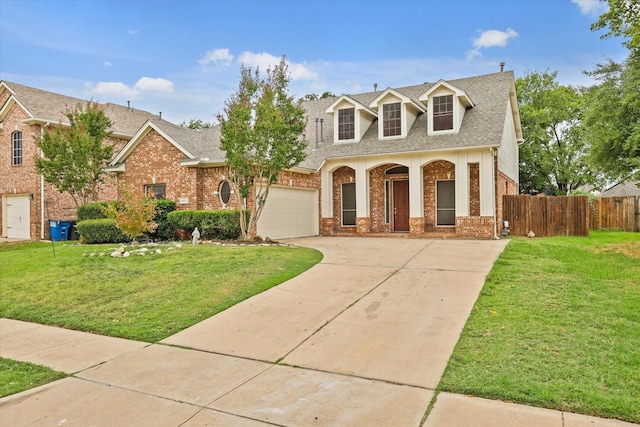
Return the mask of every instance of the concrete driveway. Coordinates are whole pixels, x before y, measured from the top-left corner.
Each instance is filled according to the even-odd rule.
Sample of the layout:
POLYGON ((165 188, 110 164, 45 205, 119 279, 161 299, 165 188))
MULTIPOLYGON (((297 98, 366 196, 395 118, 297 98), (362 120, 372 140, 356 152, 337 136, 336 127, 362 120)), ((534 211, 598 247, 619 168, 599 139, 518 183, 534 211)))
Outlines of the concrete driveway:
POLYGON ((0 401, 1 425, 57 425, 113 425, 195 426, 202 425, 256 426, 261 425, 305 426, 310 425, 419 426, 457 340, 492 264, 508 242, 504 241, 476 241, 325 237, 292 240, 301 245, 316 248, 324 253, 323 261, 303 274, 162 341, 161 345, 134 346, 130 351, 95 361, 94 367, 84 367, 71 378, 39 388, 35 399, 27 392, 0 401))

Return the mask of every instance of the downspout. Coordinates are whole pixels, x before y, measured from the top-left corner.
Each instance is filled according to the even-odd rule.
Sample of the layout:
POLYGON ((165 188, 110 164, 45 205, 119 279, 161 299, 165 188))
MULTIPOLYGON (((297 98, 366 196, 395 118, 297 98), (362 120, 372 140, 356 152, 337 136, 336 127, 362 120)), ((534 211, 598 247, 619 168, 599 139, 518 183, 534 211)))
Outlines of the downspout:
POLYGON ((494 233, 493 240, 499 240, 497 233, 497 216, 496 211, 497 207, 496 198, 496 190, 497 180, 495 166, 495 159, 497 156, 497 148, 493 147, 490 147, 491 156, 492 176, 492 198, 493 210, 492 208, 493 215, 494 233))
MULTIPOLYGON (((45 236, 45 203, 44 199, 45 195, 44 188, 44 176, 42 173, 40 176, 40 202, 41 236, 41 240, 44 240, 45 236)), ((41 140, 44 135, 44 127, 41 126, 41 140)), ((41 158, 43 156, 42 149, 40 151, 41 158)), ((45 126, 48 127, 49 123, 47 122, 45 126)))

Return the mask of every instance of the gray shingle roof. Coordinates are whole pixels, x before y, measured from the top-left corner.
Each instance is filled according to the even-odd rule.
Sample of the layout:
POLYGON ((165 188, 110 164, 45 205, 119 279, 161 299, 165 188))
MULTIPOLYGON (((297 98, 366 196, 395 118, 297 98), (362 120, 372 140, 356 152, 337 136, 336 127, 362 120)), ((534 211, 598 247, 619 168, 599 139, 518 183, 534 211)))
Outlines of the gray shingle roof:
MULTIPOLYGON (((471 148, 491 145, 500 146, 511 88, 515 77, 511 71, 447 81, 451 84, 465 91, 476 105, 466 111, 460 131, 456 134, 427 135, 427 114, 419 114, 405 139, 380 140, 378 136, 378 121, 374 121, 359 142, 334 144, 334 125, 333 116, 325 113, 326 108, 336 101, 336 97, 304 102, 304 107, 308 111, 309 119, 306 132, 306 138, 309 144, 310 156, 307 162, 307 166, 319 167, 323 159, 373 155, 391 153, 398 153, 471 148), (323 134, 323 140, 316 144, 316 127, 315 118, 324 118, 322 132, 318 131, 318 140, 323 134)), ((394 89, 417 102, 419 97, 436 83, 424 83, 424 84, 394 89)), ((381 92, 370 92, 348 96, 361 103, 368 106, 381 92)))
POLYGON ((194 160, 201 159, 199 160, 207 159, 212 162, 225 161, 225 153, 220 150, 220 125, 200 130, 196 130, 177 125, 164 121, 155 120, 150 120, 154 125, 187 151, 193 155, 194 160))
MULTIPOLYGON (((32 118, 56 123, 69 124, 68 120, 65 115, 66 109, 73 108, 79 104, 85 105, 87 100, 67 96, 6 81, 2 81, 15 95, 16 99, 27 109, 32 118)), ((113 122, 112 130, 113 134, 131 137, 149 119, 157 118, 157 116, 142 110, 132 109, 112 103, 102 104, 106 114, 113 122)))

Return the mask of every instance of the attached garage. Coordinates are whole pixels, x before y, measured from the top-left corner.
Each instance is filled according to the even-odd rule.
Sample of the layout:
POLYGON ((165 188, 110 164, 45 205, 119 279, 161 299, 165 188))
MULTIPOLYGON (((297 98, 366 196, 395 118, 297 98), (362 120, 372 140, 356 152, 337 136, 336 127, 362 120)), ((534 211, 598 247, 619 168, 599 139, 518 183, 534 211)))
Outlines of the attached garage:
POLYGON ((264 238, 279 239, 319 235, 319 221, 318 190, 274 186, 270 188, 267 201, 257 225, 257 234, 264 238))
POLYGON ((3 234, 8 238, 21 239, 30 239, 30 201, 28 195, 4 196, 4 218, 6 218, 6 229, 3 230, 3 234))

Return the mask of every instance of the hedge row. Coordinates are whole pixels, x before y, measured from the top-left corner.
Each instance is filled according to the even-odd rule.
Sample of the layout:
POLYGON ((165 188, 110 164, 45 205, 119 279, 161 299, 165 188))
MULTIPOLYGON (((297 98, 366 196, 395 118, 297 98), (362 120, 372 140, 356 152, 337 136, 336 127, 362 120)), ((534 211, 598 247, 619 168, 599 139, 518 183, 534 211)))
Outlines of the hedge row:
MULTIPOLYGON (((107 219, 103 212, 106 207, 111 204, 117 205, 118 201, 110 201, 108 202, 93 202, 78 207, 77 211, 78 231, 87 243, 115 243, 124 241, 122 240, 104 240, 110 232, 105 231, 106 223, 92 223, 84 224, 85 235, 81 230, 80 223, 88 220, 107 219), (100 240, 100 242, 96 241, 88 241, 91 240, 100 240), (93 227, 98 227, 94 231, 93 227)), ((167 222, 167 216, 169 212, 175 211, 176 207, 176 202, 171 200, 159 199, 156 204, 155 213, 153 220, 158 225, 157 229, 146 237, 156 240, 169 240, 173 238, 173 227, 167 222)), ((113 238, 119 238, 115 234, 113 238)), ((115 220, 113 225, 115 228, 115 220)))
POLYGON ((191 233, 197 227, 203 239, 228 240, 237 239, 240 235, 240 211, 236 210, 183 210, 179 211, 170 212, 167 217, 167 221, 172 225, 174 230, 183 230, 191 233))
POLYGON ((109 243, 123 243, 130 240, 116 225, 115 220, 107 218, 102 218, 100 219, 86 219, 78 222, 76 226, 79 233, 83 241, 90 244, 109 243))
MULTIPOLYGON (((181 230, 191 233, 197 226, 203 239, 226 240, 237 239, 240 235, 240 212, 236 210, 192 210, 176 211, 176 205, 175 201, 161 199, 157 201, 154 221, 159 225, 153 234, 146 236, 154 240, 169 240, 173 238, 175 231, 181 230)), ((115 224, 115 220, 106 218, 102 210, 110 204, 118 204, 113 202, 98 202, 90 203, 80 206, 77 211, 78 222, 77 227, 82 239, 87 243, 120 243, 129 240, 115 224)))

